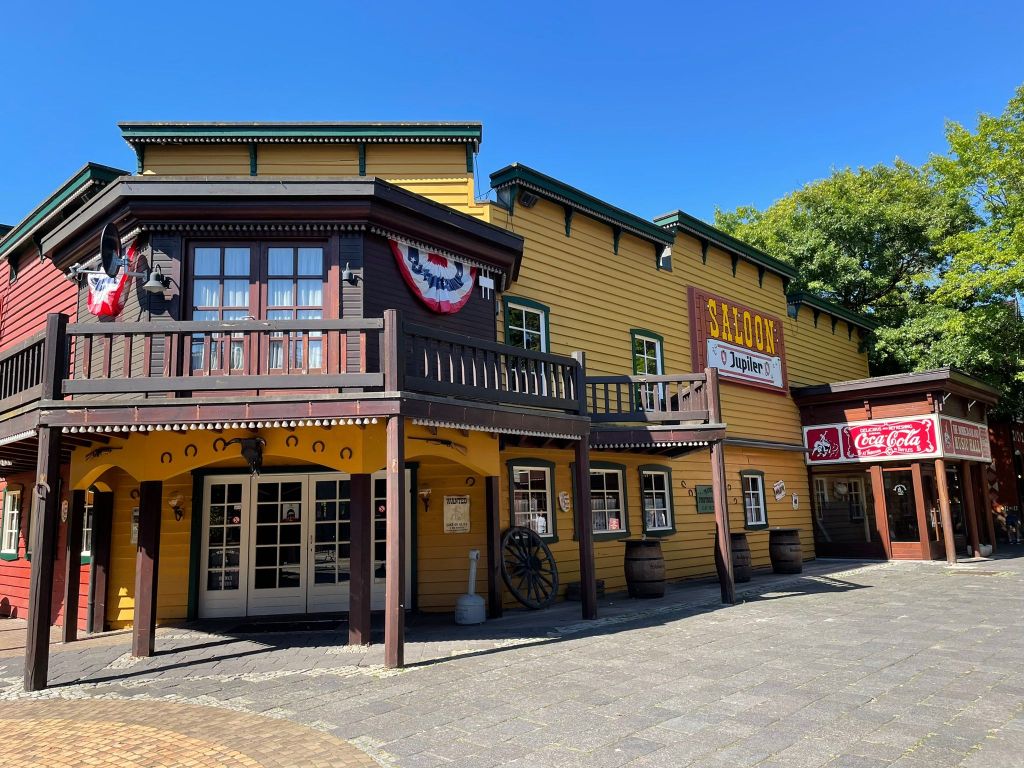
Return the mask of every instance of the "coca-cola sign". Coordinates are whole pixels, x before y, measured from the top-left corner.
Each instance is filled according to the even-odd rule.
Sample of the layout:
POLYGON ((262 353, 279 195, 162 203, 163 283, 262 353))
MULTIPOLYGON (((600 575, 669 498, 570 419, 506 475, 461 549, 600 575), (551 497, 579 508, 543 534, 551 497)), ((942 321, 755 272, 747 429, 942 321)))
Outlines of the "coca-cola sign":
POLYGON ((940 455, 935 416, 925 416, 912 418, 878 420, 811 426, 803 428, 808 464, 823 464, 888 461, 912 458, 932 458, 940 455))

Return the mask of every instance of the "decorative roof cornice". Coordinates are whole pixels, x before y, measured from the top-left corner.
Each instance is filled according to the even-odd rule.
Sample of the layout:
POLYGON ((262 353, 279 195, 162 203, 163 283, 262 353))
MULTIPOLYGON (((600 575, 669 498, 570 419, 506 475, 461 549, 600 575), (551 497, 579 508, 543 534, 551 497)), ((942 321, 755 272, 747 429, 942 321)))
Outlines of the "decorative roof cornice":
POLYGON ((787 303, 792 306, 806 305, 845 321, 849 324, 869 331, 879 327, 879 322, 861 314, 849 310, 837 304, 810 293, 802 292, 787 294, 787 303))
POLYGON ((80 170, 33 210, 27 217, 0 236, 0 258, 3 258, 52 221, 59 213, 94 189, 104 186, 120 176, 127 175, 126 171, 93 163, 87 163, 80 170))
POLYGON ((657 225, 668 230, 681 230, 701 240, 707 241, 732 254, 779 275, 786 280, 796 278, 798 274, 796 269, 790 265, 773 257, 680 210, 671 212, 654 218, 657 225))
POLYGON ((674 238, 662 228, 645 219, 618 208, 549 176, 519 163, 515 163, 491 174, 490 179, 492 188, 499 190, 515 186, 532 192, 538 196, 580 212, 634 235, 659 247, 671 246, 674 238))
POLYGON ((198 143, 216 144, 233 143, 438 143, 470 144, 477 149, 482 139, 482 124, 474 122, 167 122, 122 122, 118 124, 125 140, 132 145, 198 143))

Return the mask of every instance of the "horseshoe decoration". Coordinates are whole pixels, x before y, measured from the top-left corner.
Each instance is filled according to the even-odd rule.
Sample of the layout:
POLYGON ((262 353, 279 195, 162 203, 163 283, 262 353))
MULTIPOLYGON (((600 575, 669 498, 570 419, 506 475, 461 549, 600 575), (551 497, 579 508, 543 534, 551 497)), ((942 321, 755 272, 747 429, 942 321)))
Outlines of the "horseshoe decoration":
POLYGON ((286 439, 286 447, 297 447, 299 442, 298 437, 294 435, 289 435, 286 439))
POLYGON ((198 452, 197 446, 193 444, 189 444, 184 448, 184 453, 186 457, 195 457, 198 452))
POLYGON ((45 501, 50 491, 49 485, 44 481, 36 482, 35 489, 35 493, 40 501, 45 501))
POLYGON ((160 461, 162 465, 166 463, 168 464, 173 462, 173 455, 169 452, 164 451, 161 455, 160 461))
POLYGON ((313 453, 322 453, 325 449, 325 443, 320 440, 315 440, 312 445, 312 449, 313 453))
POLYGON ((470 487, 475 486, 476 481, 476 477, 468 476, 465 480, 465 484, 470 487))
POLYGON ((695 490, 693 489, 688 489, 688 495, 692 497, 693 496, 695 496, 695 490))
POLYGON ((340 457, 344 460, 352 459, 353 455, 353 450, 349 447, 346 446, 341 449, 340 453, 340 457))
POLYGON ((212 445, 214 452, 219 452, 225 450, 227 446, 227 441, 222 438, 217 437, 214 441, 212 445))
POLYGON ((685 489, 689 488, 685 480, 680 480, 680 487, 684 489, 685 489))

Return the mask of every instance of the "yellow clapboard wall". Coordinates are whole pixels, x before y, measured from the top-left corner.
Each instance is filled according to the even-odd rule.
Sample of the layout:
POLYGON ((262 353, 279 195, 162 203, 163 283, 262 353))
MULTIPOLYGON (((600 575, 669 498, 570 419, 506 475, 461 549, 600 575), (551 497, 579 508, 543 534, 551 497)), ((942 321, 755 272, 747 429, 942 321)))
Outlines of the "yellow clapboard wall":
POLYGON ((800 386, 866 378, 869 374, 866 353, 860 351, 861 341, 861 331, 844 320, 837 320, 833 330, 833 317, 825 312, 820 312, 815 325, 813 309, 807 306, 797 306, 797 317, 786 317, 784 330, 789 360, 789 379, 792 386, 800 386))
POLYGON ((249 175, 250 165, 248 146, 244 144, 199 144, 163 145, 155 144, 146 146, 143 161, 143 175, 249 175))

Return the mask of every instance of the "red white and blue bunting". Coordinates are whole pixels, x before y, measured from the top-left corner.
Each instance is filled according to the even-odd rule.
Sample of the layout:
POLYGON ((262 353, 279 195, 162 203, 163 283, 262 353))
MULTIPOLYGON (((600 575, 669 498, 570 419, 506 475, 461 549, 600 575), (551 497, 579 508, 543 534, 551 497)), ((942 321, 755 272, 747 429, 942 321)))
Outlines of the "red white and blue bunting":
POLYGON ((476 278, 476 268, 443 256, 394 240, 389 240, 393 252, 404 280, 418 299, 434 312, 441 314, 453 314, 459 311, 470 299, 476 278))
POLYGON ((115 317, 120 314, 126 304, 128 284, 130 279, 129 272, 133 272, 136 265, 137 257, 136 241, 132 241, 125 254, 128 264, 128 268, 123 270, 115 277, 108 277, 105 273, 89 274, 87 278, 88 286, 87 306, 90 313, 99 317, 115 317))

